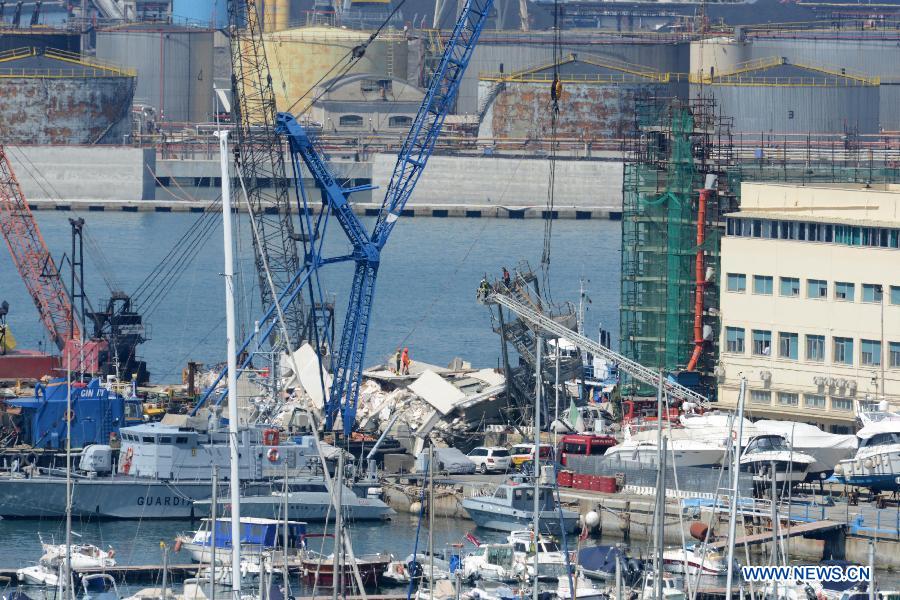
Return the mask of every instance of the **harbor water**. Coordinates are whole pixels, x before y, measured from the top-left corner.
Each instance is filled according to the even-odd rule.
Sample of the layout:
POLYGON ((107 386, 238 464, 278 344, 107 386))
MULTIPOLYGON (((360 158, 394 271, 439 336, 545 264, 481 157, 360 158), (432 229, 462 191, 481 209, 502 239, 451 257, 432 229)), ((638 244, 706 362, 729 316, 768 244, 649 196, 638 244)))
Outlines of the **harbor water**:
MULTIPOLYGON (((409 346, 412 359, 444 366, 456 356, 483 368, 499 364, 499 337, 492 332, 489 311, 475 301, 475 290, 483 274, 498 278, 502 266, 512 269, 522 259, 538 270, 543 247, 544 221, 415 217, 401 220, 383 254, 368 346, 367 367, 386 360, 398 346, 409 346)), ((189 359, 209 364, 224 361, 225 347, 222 271, 221 216, 184 213, 85 214, 85 277, 88 300, 99 309, 114 288, 132 295, 183 235, 198 237, 192 260, 163 274, 136 297, 138 310, 144 312, 150 339, 139 350, 156 383, 181 383, 181 372, 189 359), (207 232, 202 238, 194 233, 202 229, 207 232)), ((554 221, 550 267, 550 297, 555 301, 578 301, 580 278, 591 280, 584 285, 593 301, 586 313, 586 334, 595 338, 600 325, 618 338, 620 224, 614 221, 554 221)), ((10 302, 8 321, 21 348, 47 348, 47 338, 31 300, 6 251, 0 254, 0 299, 10 302)), ((251 332, 254 319, 261 316, 248 220, 245 215, 237 219, 237 277, 242 280, 237 301, 242 333, 251 332)), ((70 212, 36 212, 36 219, 55 259, 70 251, 70 212)), ((338 320, 343 317, 352 266, 341 265, 328 272, 326 289, 335 295, 338 320)), ((333 229, 331 249, 336 255, 347 252, 341 233, 333 229)), ((68 267, 61 269, 68 286, 68 267)))

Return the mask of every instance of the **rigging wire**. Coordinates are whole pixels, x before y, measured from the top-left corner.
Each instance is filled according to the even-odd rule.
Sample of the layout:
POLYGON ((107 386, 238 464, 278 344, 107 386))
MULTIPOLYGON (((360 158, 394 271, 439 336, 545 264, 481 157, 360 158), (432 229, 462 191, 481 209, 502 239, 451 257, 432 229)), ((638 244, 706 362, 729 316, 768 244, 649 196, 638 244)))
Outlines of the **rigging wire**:
POLYGON ((543 248, 541 260, 541 269, 543 285, 543 293, 552 304, 552 296, 550 286, 550 265, 553 223, 555 215, 555 185, 558 144, 558 134, 560 103, 562 91, 562 86, 559 69, 561 60, 561 30, 559 20, 559 0, 554 0, 553 27, 554 32, 553 47, 553 79, 550 92, 550 115, 551 123, 549 161, 549 173, 546 206, 544 217, 544 231, 543 248))

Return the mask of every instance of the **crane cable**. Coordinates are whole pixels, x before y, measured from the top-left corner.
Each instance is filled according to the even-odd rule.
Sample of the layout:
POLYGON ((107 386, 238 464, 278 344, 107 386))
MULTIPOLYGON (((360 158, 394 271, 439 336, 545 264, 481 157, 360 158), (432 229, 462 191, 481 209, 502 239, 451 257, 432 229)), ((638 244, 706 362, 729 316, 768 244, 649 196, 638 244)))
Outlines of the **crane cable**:
POLYGON ((554 30, 553 53, 553 79, 550 92, 551 127, 549 159, 549 174, 546 205, 544 216, 544 229, 543 250, 541 260, 541 270, 543 282, 543 293, 552 303, 552 297, 550 287, 550 267, 553 221, 555 216, 555 184, 558 143, 558 132, 560 105, 562 86, 559 70, 561 59, 561 39, 559 17, 559 0, 554 0, 554 30))
POLYGON ((322 83, 328 79, 332 72, 339 68, 342 62, 348 60, 347 64, 342 67, 340 72, 337 76, 333 77, 326 87, 310 100, 306 107, 294 117, 298 117, 306 113, 310 108, 336 85, 364 56, 369 46, 389 23, 407 0, 400 0, 390 13, 370 36, 367 40, 351 49, 342 57, 284 112, 290 112, 322 83))

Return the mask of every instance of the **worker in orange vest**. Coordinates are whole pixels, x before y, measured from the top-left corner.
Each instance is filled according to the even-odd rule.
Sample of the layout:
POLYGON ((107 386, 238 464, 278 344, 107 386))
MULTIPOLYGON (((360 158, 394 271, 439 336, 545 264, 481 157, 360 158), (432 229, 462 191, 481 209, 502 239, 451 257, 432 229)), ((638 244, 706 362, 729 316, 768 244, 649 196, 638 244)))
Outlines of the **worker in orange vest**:
POLYGON ((409 375, 410 360, 408 348, 404 346, 401 358, 401 366, 402 364, 401 374, 405 375, 409 375))

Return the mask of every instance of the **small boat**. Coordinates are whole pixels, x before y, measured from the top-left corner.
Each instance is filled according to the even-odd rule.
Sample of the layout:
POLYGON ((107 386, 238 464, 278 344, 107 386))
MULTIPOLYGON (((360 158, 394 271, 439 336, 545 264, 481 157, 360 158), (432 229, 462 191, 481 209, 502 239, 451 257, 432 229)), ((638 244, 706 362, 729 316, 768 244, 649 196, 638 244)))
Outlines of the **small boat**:
POLYGON ((579 549, 577 563, 584 575, 589 578, 610 583, 615 582, 616 566, 616 561, 619 562, 623 583, 628 586, 634 585, 639 581, 643 571, 643 565, 640 560, 629 557, 621 547, 610 545, 601 545, 579 549))
MULTIPOLYGON (((534 487, 529 484, 515 483, 499 484, 491 496, 476 496, 464 499, 461 504, 478 527, 510 532, 517 531, 532 524, 534 512, 534 487)), ((540 486, 540 532, 552 535, 560 535, 563 530, 571 534, 577 528, 579 515, 575 512, 559 508, 554 496, 553 488, 549 486, 540 486)))
MULTIPOLYGON (((72 544, 71 549, 71 566, 73 570, 92 568, 104 568, 116 566, 114 550, 110 547, 105 551, 91 544, 72 544)), ((67 559, 66 544, 42 544, 44 553, 39 561, 51 567, 65 563, 67 559)))
POLYGON ((868 488, 875 492, 892 491, 900 490, 900 416, 897 412, 879 411, 860 411, 858 415, 863 426, 856 434, 859 441, 859 447, 854 457, 840 461, 835 467, 834 472, 835 476, 841 483, 868 488))
POLYGON ((513 531, 508 537, 508 542, 513 545, 515 561, 526 565, 528 576, 531 578, 535 577, 534 562, 535 552, 537 552, 537 580, 557 579, 567 573, 567 562, 565 554, 555 540, 540 535, 535 544, 533 533, 529 530, 513 531))
POLYGON ((59 569, 53 569, 41 563, 18 569, 16 572, 17 580, 27 585, 47 587, 56 587, 59 583, 59 569))
POLYGON ((676 548, 664 550, 663 555, 665 570, 672 573, 694 575, 699 574, 717 576, 727 574, 728 570, 726 557, 720 553, 698 543, 686 545, 682 548, 676 548))
POLYGON ((824 431, 818 427, 807 423, 788 421, 762 420, 752 423, 759 432, 777 434, 785 438, 794 450, 811 456, 816 460, 810 467, 807 474, 807 481, 818 481, 823 473, 826 478, 832 475, 835 465, 841 461, 854 455, 858 446, 858 442, 855 436, 847 434, 835 434, 824 431))
POLYGON ((605 600, 610 597, 605 591, 597 587, 579 570, 576 573, 571 575, 572 584, 574 584, 575 590, 575 594, 571 594, 570 577, 564 574, 560 575, 558 579, 558 584, 555 592, 556 596, 559 600, 605 600))
POLYGON ((512 582, 520 580, 527 571, 526 567, 521 561, 517 561, 512 544, 482 544, 461 560, 463 578, 472 581, 481 581, 512 582))
POLYGON ((511 587, 505 583, 486 581, 478 581, 476 587, 466 592, 459 597, 463 600, 518 600, 531 597, 530 591, 526 589, 522 589, 511 587))
POLYGON ((120 600, 119 591, 115 580, 111 575, 104 573, 85 574, 82 578, 81 583, 83 591, 82 600, 120 600))
MULTIPOLYGON (((406 584, 412 579, 431 578, 431 559, 427 554, 419 553, 414 557, 411 553, 404 561, 392 560, 389 564, 382 578, 396 584, 406 584)), ((434 568, 433 577, 435 581, 451 578, 449 562, 436 556, 434 560, 434 568)))
MULTIPOLYGON (((721 464, 724 452, 721 446, 708 441, 684 438, 672 433, 664 432, 664 437, 668 437, 667 446, 667 459, 671 463, 673 454, 675 468, 688 467, 709 467, 716 466, 721 464)), ((637 433, 606 451, 606 455, 610 460, 629 461, 655 466, 658 461, 659 451, 656 439, 657 433, 649 430, 637 433)))
POLYGON ((770 434, 757 435, 749 441, 740 458, 741 471, 752 473, 754 484, 758 487, 767 487, 771 485, 774 478, 775 485, 785 485, 790 486, 805 481, 809 469, 815 460, 812 456, 793 450, 786 439, 780 435, 770 434))
MULTIPOLYGON (((241 516, 241 554, 245 557, 258 556, 265 552, 283 548, 283 521, 241 516)), ((209 563, 212 555, 211 519, 202 519, 200 528, 194 532, 179 535, 176 539, 176 551, 185 550, 189 552, 194 563, 209 563)), ((217 563, 228 563, 231 556, 232 539, 230 518, 218 518, 215 527, 216 559, 217 563)), ((289 550, 295 553, 304 547, 304 540, 306 533, 306 523, 288 520, 288 538, 289 550)))
MULTIPOLYGON (((327 588, 333 588, 336 579, 334 569, 334 556, 307 551, 301 560, 302 580, 305 585, 327 588)), ((391 560, 390 554, 366 554, 356 556, 356 562, 363 585, 367 588, 378 586, 391 560)), ((339 576, 343 581, 342 585, 347 589, 352 589, 356 587, 356 582, 352 566, 349 562, 343 562, 339 576)))

